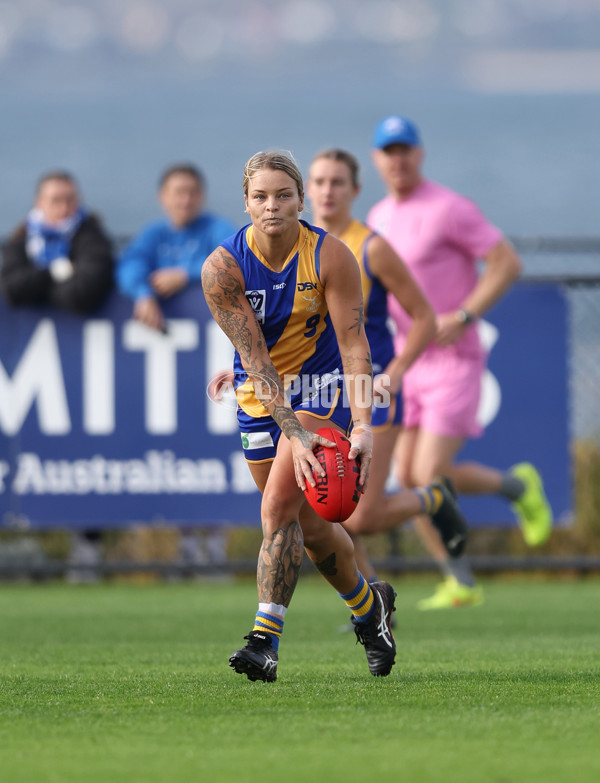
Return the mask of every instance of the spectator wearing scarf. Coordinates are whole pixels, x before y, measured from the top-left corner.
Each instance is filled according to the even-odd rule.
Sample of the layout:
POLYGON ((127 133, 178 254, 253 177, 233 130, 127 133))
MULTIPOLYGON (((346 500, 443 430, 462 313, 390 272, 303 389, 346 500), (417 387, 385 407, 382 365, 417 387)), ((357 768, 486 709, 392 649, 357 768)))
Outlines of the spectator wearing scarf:
POLYGON ((19 226, 3 248, 3 259, 0 271, 0 282, 5 299, 12 305, 21 306, 50 304, 73 312, 86 313, 96 308, 108 293, 113 284, 113 259, 111 245, 98 220, 82 206, 76 182, 68 172, 56 171, 44 175, 39 181, 35 203, 23 225, 19 226))

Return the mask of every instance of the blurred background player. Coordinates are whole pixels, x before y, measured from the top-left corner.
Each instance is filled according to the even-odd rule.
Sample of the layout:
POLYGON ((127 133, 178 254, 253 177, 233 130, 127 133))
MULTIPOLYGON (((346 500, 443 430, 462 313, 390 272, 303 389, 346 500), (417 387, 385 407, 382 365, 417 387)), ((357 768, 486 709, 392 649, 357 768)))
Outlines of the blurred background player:
MULTIPOLYGON (((361 534, 374 534, 394 528, 411 517, 414 507, 412 493, 404 491, 386 495, 385 487, 390 471, 391 459, 402 421, 402 381, 404 374, 433 338, 436 330, 434 313, 412 276, 388 242, 363 223, 352 217, 352 206, 360 191, 358 162, 349 152, 338 149, 320 151, 312 161, 307 186, 307 193, 312 205, 314 223, 340 239, 351 249, 360 267, 365 314, 365 329, 372 355, 375 395, 372 421, 374 434, 373 455, 368 486, 353 514, 343 525, 355 539, 357 558, 363 572, 370 579, 375 579, 374 571, 356 537, 361 534), (388 292, 409 316, 410 324, 403 349, 395 356, 392 335, 388 323, 388 292)), ((451 545, 452 555, 464 548, 465 539, 460 534, 461 527, 466 532, 466 524, 445 488, 436 483, 447 499, 433 518, 434 525, 440 525, 451 545)))
MULTIPOLYGON (((459 493, 500 495, 510 502, 529 546, 540 545, 549 538, 553 515, 544 494, 541 477, 533 465, 521 462, 505 472, 476 463, 455 464, 454 460, 466 439, 482 435, 482 429, 476 420, 486 356, 478 337, 477 321, 508 290, 520 273, 520 260, 500 230, 488 222, 474 203, 447 188, 425 179, 422 174, 424 152, 417 126, 405 117, 389 116, 379 123, 374 131, 372 160, 389 194, 369 211, 367 223, 382 234, 402 257, 438 315, 435 340, 404 376, 404 425, 396 451, 398 475, 403 486, 426 483, 440 473, 450 477, 459 493), (477 276, 477 259, 485 261, 483 274, 477 276)), ((476 604, 484 599, 465 558, 450 560, 439 536, 427 517, 420 517, 414 522, 418 533, 446 577, 433 596, 419 603, 422 610, 476 604)), ((396 350, 402 352, 410 321, 392 296, 389 309, 397 325, 396 350)))
POLYGON ((203 175, 194 165, 178 164, 170 167, 162 174, 159 182, 158 199, 167 218, 149 224, 127 247, 118 262, 117 279, 120 291, 134 301, 134 317, 151 328, 163 331, 165 324, 159 299, 171 297, 191 283, 200 283, 202 264, 219 243, 235 231, 235 227, 228 220, 205 211, 206 187, 203 175))

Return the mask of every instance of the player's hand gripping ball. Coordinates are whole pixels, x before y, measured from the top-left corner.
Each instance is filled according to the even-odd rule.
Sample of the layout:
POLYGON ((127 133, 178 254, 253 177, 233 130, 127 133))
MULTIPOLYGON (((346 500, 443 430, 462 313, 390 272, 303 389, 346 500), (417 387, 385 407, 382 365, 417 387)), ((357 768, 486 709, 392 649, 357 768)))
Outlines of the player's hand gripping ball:
POLYGON ((336 448, 317 446, 313 452, 325 472, 325 476, 315 475, 316 486, 312 487, 307 483, 304 491, 307 502, 320 517, 331 522, 342 522, 350 516, 358 504, 361 494, 359 485, 360 473, 360 458, 349 460, 348 456, 351 446, 350 441, 338 430, 331 428, 320 428, 316 434, 336 443, 336 448))

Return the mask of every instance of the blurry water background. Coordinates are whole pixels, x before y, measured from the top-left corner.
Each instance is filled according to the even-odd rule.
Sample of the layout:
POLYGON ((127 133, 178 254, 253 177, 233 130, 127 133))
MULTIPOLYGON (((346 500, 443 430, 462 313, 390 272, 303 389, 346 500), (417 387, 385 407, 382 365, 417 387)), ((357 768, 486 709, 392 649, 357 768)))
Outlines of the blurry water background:
MULTIPOLYGON (((426 175, 476 200, 489 218, 511 236, 599 236, 600 227, 600 0, 313 0, 289 1, 94 0, 82 3, 45 0, 0 1, 0 236, 8 234, 30 206, 35 179, 46 169, 65 166, 79 178, 87 203, 102 215, 113 235, 129 235, 160 213, 154 195, 159 172, 173 161, 192 160, 204 170, 209 184, 209 207, 243 225, 241 173, 245 160, 256 150, 277 147, 291 150, 305 173, 314 153, 324 146, 341 146, 355 153, 362 165, 363 190, 355 210, 360 218, 384 192, 368 156, 374 123, 390 112, 407 114, 419 123, 427 150, 426 175)), ((559 256, 547 262, 562 270, 573 262, 559 256)), ((598 257, 582 261, 595 268, 598 257)))

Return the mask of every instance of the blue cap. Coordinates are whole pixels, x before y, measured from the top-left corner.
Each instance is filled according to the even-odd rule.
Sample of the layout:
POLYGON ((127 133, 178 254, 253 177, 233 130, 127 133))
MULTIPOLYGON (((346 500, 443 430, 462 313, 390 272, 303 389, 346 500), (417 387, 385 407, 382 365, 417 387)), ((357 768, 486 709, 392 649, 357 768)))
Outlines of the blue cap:
POLYGON ((402 144, 413 147, 417 147, 421 145, 420 135, 417 127, 410 119, 397 115, 393 115, 385 118, 376 126, 373 137, 373 145, 375 148, 382 149, 390 145, 397 144, 402 144))

